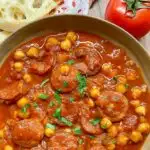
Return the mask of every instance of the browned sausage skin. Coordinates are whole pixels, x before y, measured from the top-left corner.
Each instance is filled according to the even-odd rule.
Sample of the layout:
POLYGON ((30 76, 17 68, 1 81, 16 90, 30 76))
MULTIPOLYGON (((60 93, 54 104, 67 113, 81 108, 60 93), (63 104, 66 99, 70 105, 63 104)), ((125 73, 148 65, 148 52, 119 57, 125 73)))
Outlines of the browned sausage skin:
POLYGON ((32 147, 37 146, 41 141, 44 135, 44 130, 43 125, 37 120, 28 119, 30 120, 25 119, 27 120, 22 120, 17 122, 13 125, 12 125, 11 129, 13 142, 20 146, 29 148, 32 147))

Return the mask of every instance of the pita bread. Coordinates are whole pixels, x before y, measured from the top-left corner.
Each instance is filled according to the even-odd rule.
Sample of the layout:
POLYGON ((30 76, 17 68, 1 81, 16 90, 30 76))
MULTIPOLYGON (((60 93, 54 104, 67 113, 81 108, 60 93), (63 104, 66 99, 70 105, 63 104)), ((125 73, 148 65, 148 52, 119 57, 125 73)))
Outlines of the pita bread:
POLYGON ((53 10, 57 8, 59 4, 63 2, 63 0, 0 0, 0 29, 5 31, 12 32, 16 31, 16 30, 32 21, 43 17, 47 15, 53 10))
POLYGON ((11 33, 6 31, 0 31, 0 43, 2 43, 11 33))

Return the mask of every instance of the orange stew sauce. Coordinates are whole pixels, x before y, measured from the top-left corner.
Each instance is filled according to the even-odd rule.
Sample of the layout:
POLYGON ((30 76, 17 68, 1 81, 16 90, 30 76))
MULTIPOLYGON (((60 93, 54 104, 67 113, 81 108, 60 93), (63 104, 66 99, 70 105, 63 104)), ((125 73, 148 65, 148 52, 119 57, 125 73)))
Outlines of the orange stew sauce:
POLYGON ((95 35, 73 31, 64 33, 54 34, 36 38, 21 45, 11 53, 0 68, 0 150, 130 150, 137 150, 141 149, 143 143, 150 130, 149 120, 150 116, 150 109, 148 105, 149 97, 147 86, 143 80, 140 70, 136 63, 127 56, 125 51, 120 47, 115 45, 107 40, 95 35))

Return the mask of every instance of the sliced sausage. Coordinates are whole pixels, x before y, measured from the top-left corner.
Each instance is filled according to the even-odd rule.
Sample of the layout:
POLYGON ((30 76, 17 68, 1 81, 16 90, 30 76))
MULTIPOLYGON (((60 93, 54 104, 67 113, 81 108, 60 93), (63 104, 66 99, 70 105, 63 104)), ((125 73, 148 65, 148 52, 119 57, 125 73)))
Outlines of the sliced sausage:
POLYGON ((48 55, 43 58, 41 59, 43 60, 31 60, 29 67, 30 72, 40 75, 42 75, 46 73, 51 70, 55 62, 55 55, 53 53, 49 53, 48 55))
POLYGON ((81 45, 82 46, 77 47, 75 50, 75 56, 80 59, 81 59, 81 62, 80 63, 76 63, 75 65, 77 69, 78 69, 84 74, 88 75, 88 76, 97 74, 99 72, 102 65, 102 59, 101 55, 98 50, 92 47, 89 47, 81 45))
POLYGON ((126 97, 122 94, 118 92, 110 91, 105 91, 103 92, 102 92, 100 96, 96 102, 97 106, 99 106, 99 110, 102 117, 107 117, 113 122, 122 120, 125 116, 127 112, 128 108, 128 101, 126 97))
POLYGON ((30 148, 38 145, 41 141, 44 135, 44 128, 42 124, 38 121, 37 120, 25 119, 26 120, 22 120, 17 122, 13 125, 11 129, 13 142, 16 144, 21 146, 24 147, 30 148))
POLYGON ((77 87, 77 82, 76 77, 78 73, 78 71, 75 67, 68 65, 69 69, 68 73, 67 74, 63 74, 61 71, 61 67, 65 64, 61 65, 63 64, 57 66, 53 69, 51 77, 51 83, 53 88, 57 90, 60 89, 61 89, 61 92, 70 92, 77 87))
POLYGON ((99 124, 95 125, 92 125, 90 121, 92 119, 93 119, 91 115, 92 115, 90 109, 87 107, 85 106, 81 108, 81 123, 82 127, 84 130, 86 132, 90 134, 101 134, 102 132, 102 131, 99 124))
POLYGON ((64 132, 65 131, 60 131, 57 133, 51 138, 50 139, 48 142, 48 150, 77 150, 78 146, 78 137, 75 136, 70 133, 64 132))

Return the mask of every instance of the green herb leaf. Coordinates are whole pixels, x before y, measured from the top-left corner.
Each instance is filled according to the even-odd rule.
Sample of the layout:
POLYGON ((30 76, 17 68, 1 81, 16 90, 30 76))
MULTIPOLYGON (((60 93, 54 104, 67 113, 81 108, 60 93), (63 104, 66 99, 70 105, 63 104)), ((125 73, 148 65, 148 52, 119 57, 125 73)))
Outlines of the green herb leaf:
POLYGON ((125 88, 128 89, 129 88, 129 84, 125 84, 125 88))
POLYGON ((116 140, 114 138, 112 141, 112 144, 116 144, 116 140))
POLYGON ((116 76, 115 75, 112 79, 117 82, 118 77, 116 76))
POLYGON ((39 107, 38 106, 38 105, 35 101, 33 104, 34 109, 35 108, 39 107))
POLYGON ((79 85, 78 86, 78 91, 80 92, 81 96, 84 96, 87 84, 86 77, 82 75, 79 73, 78 73, 76 77, 79 85))
POLYGON ((74 102, 75 99, 72 97, 70 98, 69 99, 69 100, 71 103, 74 102))
POLYGON ((62 118, 61 117, 61 108, 57 108, 54 113, 53 116, 54 117, 58 119, 62 118))
POLYGON ((23 108, 22 106, 21 112, 26 113, 28 108, 30 107, 30 104, 26 104, 23 108))
POLYGON ((55 106, 55 105, 54 101, 51 101, 48 106, 51 107, 55 106))
POLYGON ((46 128, 55 129, 57 127, 55 125, 48 123, 46 124, 46 128))
POLYGON ((103 125, 101 125, 102 130, 103 129, 106 129, 107 127, 107 123, 103 125))
POLYGON ((59 104, 61 104, 62 101, 61 96, 60 96, 58 91, 57 90, 54 94, 54 97, 58 103, 59 104))
POLYGON ((78 141, 79 144, 82 145, 84 141, 82 140, 84 139, 79 138, 78 141))
POLYGON ((76 62, 73 60, 68 60, 67 64, 70 65, 72 65, 76 62))
POLYGON ((49 79, 44 79, 46 80, 43 80, 40 86, 41 87, 45 86, 46 83, 49 82, 49 79))
POLYGON ((83 134, 82 133, 81 128, 79 127, 77 127, 73 129, 74 134, 77 135, 83 134))
POLYGON ((89 134, 90 139, 94 139, 95 137, 96 136, 90 135, 89 134))
POLYGON ((65 88, 69 86, 67 85, 69 85, 67 81, 65 81, 64 80, 63 85, 65 88))
POLYGON ((63 117, 62 116, 59 120, 63 123, 68 126, 72 126, 73 125, 71 121, 70 123, 70 121, 63 117))
POLYGON ((90 120, 90 123, 94 126, 95 126, 100 123, 101 119, 99 118, 94 119, 90 120))
POLYGON ((49 98, 49 95, 42 93, 41 92, 38 96, 39 99, 46 100, 49 98))

